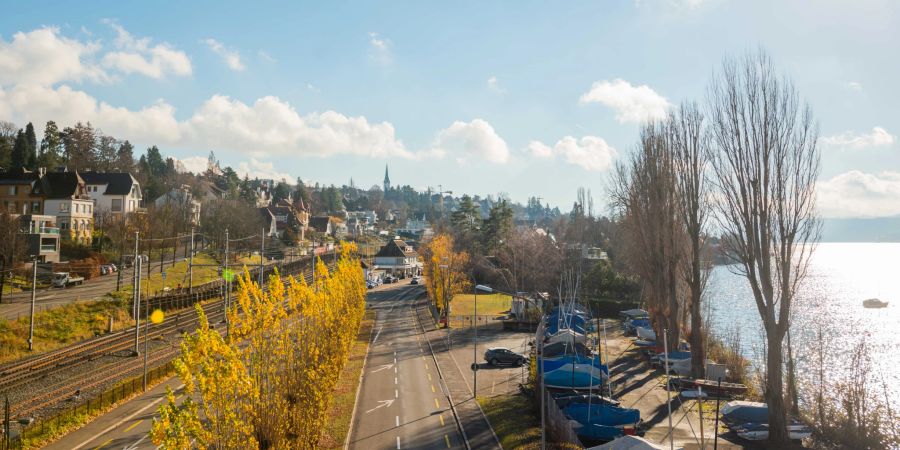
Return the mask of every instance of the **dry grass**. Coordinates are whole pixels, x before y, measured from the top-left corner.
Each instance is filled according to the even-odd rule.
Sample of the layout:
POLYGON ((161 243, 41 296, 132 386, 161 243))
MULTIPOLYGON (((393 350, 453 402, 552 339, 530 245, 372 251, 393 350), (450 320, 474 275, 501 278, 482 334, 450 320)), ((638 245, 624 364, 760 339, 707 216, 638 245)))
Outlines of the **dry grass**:
MULTIPOLYGON (((502 315, 509 311, 511 306, 511 297, 504 294, 479 294, 477 297, 477 311, 479 316, 484 315, 502 315)), ((475 298, 474 294, 456 294, 451 302, 451 316, 471 316, 474 312, 475 302, 475 298)))
MULTIPOLYGON (((499 395, 491 397, 479 397, 478 402, 487 417, 501 444, 504 449, 541 449, 540 417, 536 413, 530 399, 520 395, 499 395)), ((547 449, 556 449, 573 448, 563 444, 547 442, 547 449)))
POLYGON ((357 338, 352 347, 347 362, 341 372, 336 385, 332 404, 326 416, 330 418, 324 429, 318 443, 318 448, 341 448, 349 432, 351 425, 351 416, 356 400, 357 391, 360 381, 360 376, 365 360, 375 319, 375 310, 368 310, 361 324, 357 338))

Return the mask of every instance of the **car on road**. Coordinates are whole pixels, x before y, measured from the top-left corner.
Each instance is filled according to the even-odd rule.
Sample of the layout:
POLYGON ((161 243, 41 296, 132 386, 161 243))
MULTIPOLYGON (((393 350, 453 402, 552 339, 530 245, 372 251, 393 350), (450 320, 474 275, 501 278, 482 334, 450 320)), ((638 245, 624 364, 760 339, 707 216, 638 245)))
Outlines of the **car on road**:
POLYGON ((420 284, 420 278, 417 276, 413 276, 415 277, 412 277, 410 283, 408 283, 412 285, 416 285, 420 284))
POLYGON ((384 284, 388 284, 395 283, 398 281, 394 276, 390 275, 386 275, 383 280, 384 284))
POLYGON ((504 347, 491 347, 493 348, 488 348, 484 355, 484 360, 488 362, 490 365, 495 366, 502 364, 510 364, 516 366, 522 366, 528 358, 526 356, 504 347))

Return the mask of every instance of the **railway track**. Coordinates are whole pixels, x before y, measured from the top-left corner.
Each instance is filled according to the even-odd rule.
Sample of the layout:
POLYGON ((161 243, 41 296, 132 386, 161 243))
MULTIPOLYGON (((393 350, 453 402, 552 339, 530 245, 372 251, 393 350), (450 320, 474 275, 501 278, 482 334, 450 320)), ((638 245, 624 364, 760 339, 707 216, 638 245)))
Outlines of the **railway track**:
MULTIPOLYGON (((0 392, 15 392, 25 386, 74 369, 100 358, 134 348, 134 326, 119 332, 86 340, 48 353, 0 366, 0 392)), ((23 399, 18 399, 10 405, 12 414, 16 417, 27 417, 69 399, 78 390, 85 391, 103 386, 130 375, 135 371, 143 368, 143 358, 129 358, 125 361, 119 360, 86 369, 76 377, 46 386, 41 386, 38 393, 23 399)), ((185 331, 195 330, 199 317, 192 307, 168 317, 162 324, 150 326, 147 334, 141 329, 139 343, 142 347, 146 338, 152 340, 171 336, 178 337, 185 331)), ((179 349, 173 344, 170 349, 157 350, 152 353, 148 362, 152 366, 165 363, 177 356, 179 349)), ((224 319, 223 298, 204 305, 204 309, 211 323, 215 323, 224 319)), ((286 271, 281 273, 283 279, 301 273, 307 282, 312 281, 312 268, 300 260, 286 271)), ((212 298, 208 296, 194 294, 196 298, 212 298)), ((217 292, 218 285, 208 291, 217 292)))

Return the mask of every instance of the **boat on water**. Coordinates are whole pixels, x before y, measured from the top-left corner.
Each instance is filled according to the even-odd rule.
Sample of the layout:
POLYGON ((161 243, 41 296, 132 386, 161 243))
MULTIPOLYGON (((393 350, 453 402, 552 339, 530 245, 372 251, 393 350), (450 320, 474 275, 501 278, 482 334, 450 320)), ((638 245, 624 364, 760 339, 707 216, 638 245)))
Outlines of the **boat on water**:
POLYGON ((863 301, 863 307, 872 309, 876 308, 884 308, 888 306, 888 302, 875 298, 871 298, 863 301))

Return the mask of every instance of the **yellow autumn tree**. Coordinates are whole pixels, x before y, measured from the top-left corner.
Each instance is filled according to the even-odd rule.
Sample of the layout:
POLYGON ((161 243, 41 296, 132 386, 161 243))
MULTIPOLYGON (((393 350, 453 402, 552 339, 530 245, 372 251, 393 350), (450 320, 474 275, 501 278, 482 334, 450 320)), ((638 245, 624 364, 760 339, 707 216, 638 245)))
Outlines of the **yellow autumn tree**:
POLYGON ((286 286, 279 276, 270 277, 265 291, 254 283, 247 272, 240 278, 237 300, 228 313, 231 326, 230 339, 208 337, 203 325, 186 343, 176 366, 189 394, 199 393, 199 405, 189 401, 177 406, 172 395, 160 410, 160 419, 155 422, 152 431, 153 442, 165 448, 184 448, 192 439, 198 448, 237 449, 253 448, 302 449, 315 448, 326 418, 336 380, 345 363, 364 314, 366 290, 355 245, 343 244, 339 259, 330 270, 320 259, 316 263, 315 278, 310 286, 304 279, 290 278, 286 286), (208 372, 208 358, 231 369, 212 371, 204 377, 205 383, 215 389, 197 389, 195 379, 208 372), (238 425, 233 433, 240 438, 214 441, 210 435, 227 425, 238 425), (239 425, 229 422, 235 415, 217 413, 221 410, 240 412, 239 425), (230 384, 235 381, 248 388, 236 391, 230 384), (222 353, 211 354, 214 349, 222 353))
POLYGON ((424 262, 423 267, 426 288, 430 300, 440 314, 444 315, 454 295, 468 291, 471 286, 470 279, 466 271, 469 261, 468 253, 454 251, 454 244, 452 236, 444 232, 435 236, 431 241, 424 245, 422 250, 424 262))

